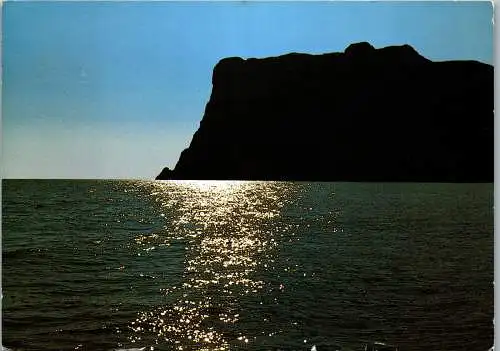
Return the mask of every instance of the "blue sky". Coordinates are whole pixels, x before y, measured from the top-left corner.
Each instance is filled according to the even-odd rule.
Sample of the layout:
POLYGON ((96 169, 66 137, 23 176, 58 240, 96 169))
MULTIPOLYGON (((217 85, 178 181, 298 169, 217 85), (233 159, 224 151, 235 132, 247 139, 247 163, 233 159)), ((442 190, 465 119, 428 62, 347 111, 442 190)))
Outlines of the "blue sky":
POLYGON ((200 121, 211 90, 211 75, 213 67, 220 59, 228 56, 263 57, 295 52, 318 53, 342 51, 352 42, 367 41, 376 47, 409 44, 426 57, 433 60, 476 60, 493 64, 492 6, 490 2, 217 2, 26 2, 4 2, 3 14, 2 177, 10 178, 152 178, 165 166, 174 167, 181 151, 188 145, 200 121))

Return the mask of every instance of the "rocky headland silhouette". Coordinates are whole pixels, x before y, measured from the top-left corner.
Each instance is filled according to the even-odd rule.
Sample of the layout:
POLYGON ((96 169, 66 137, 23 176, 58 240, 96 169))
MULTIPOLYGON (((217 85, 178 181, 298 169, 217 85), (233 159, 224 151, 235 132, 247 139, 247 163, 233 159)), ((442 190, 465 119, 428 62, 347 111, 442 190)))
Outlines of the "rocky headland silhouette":
POLYGON ((422 56, 410 46, 406 45, 376 49, 367 42, 350 45, 344 52, 319 55, 293 53, 281 56, 260 59, 224 58, 215 66, 212 79, 213 89, 202 120, 188 148, 183 151, 174 169, 165 168, 155 179, 226 180, 257 180, 417 182, 492 182, 494 170, 494 71, 491 65, 475 61, 456 61, 434 62, 422 56))

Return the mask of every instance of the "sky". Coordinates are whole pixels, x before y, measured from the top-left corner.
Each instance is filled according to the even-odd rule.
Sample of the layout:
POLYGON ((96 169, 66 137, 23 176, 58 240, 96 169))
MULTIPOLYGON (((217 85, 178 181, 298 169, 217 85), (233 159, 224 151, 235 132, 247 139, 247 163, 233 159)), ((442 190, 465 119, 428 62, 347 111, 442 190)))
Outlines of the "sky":
POLYGON ((248 1, 228 2, 101 2, 10 1, 3 3, 2 92, 2 146, 1 173, 3 178, 115 178, 153 179, 164 166, 174 167, 182 150, 187 147, 203 116, 205 106, 210 96, 212 69, 220 59, 231 56, 252 57, 269 57, 294 52, 313 53, 340 52, 353 42, 367 41, 377 48, 392 45, 410 44, 422 55, 432 60, 476 60, 493 65, 493 47, 492 4, 488 2, 255 2, 248 1))

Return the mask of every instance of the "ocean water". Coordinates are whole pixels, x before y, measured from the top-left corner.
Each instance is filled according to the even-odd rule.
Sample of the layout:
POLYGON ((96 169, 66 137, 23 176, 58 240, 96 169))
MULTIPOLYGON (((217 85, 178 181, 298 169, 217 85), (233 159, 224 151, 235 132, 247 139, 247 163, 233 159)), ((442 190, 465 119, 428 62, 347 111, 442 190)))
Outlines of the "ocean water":
POLYGON ((365 343, 377 341, 399 346, 399 350, 488 350, 493 344, 493 184, 414 184, 265 182, 213 182, 54 180, 4 180, 2 192, 2 345, 12 350, 310 350, 362 350, 365 343))

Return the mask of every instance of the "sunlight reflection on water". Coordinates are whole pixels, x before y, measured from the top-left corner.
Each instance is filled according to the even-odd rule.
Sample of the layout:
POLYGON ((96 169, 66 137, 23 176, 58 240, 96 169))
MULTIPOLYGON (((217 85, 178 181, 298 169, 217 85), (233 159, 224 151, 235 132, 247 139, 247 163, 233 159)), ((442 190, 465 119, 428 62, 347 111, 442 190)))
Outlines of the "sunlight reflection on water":
MULTIPOLYGON (((165 211, 165 216, 175 205, 176 215, 165 230, 177 239, 184 241, 186 251, 182 286, 162 289, 165 294, 174 294, 178 297, 173 304, 166 304, 152 311, 143 311, 130 326, 134 333, 130 341, 137 342, 148 340, 157 344, 167 342, 179 350, 195 348, 199 350, 227 350, 230 342, 248 343, 252 338, 234 328, 240 317, 238 301, 242 295, 255 294, 261 290, 265 282, 255 278, 253 274, 258 267, 267 267, 277 243, 274 237, 279 228, 273 228, 273 218, 279 216, 288 192, 293 191, 291 183, 268 182, 220 181, 209 182, 176 181, 152 183, 151 196, 165 211)), ((147 239, 141 236, 135 239, 147 243, 147 239)))
POLYGON ((2 242, 2 292, 2 343, 11 349, 48 350, 113 350, 222 350, 307 350, 315 344, 318 350, 362 350, 366 343, 384 342, 408 351, 441 350, 487 350, 493 344, 493 210, 493 184, 429 184, 333 183, 183 182, 64 180, 9 180, 5 185, 2 242))

